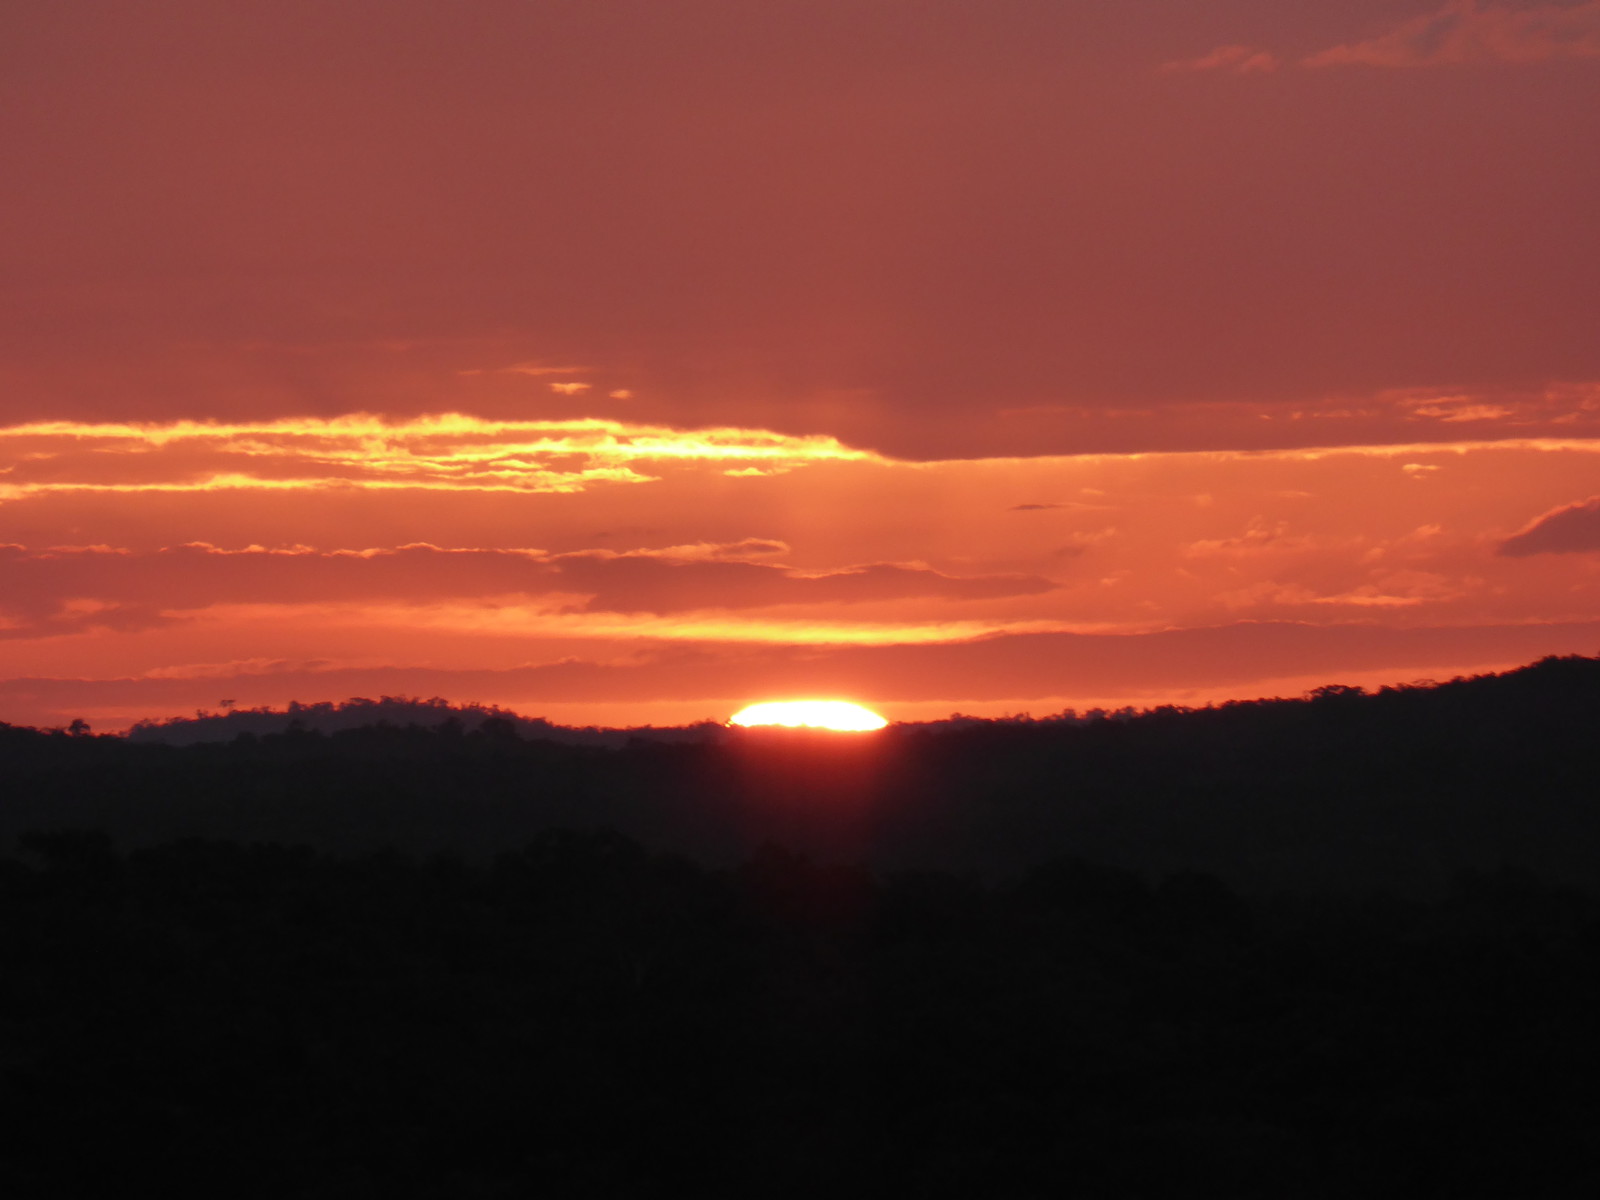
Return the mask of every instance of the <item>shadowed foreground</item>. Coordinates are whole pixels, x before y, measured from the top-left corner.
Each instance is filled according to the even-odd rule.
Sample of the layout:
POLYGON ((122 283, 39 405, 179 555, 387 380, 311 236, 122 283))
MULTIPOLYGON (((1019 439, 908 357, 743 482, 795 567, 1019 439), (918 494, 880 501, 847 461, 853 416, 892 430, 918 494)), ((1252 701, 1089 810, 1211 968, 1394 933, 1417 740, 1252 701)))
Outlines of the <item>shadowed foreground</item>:
POLYGON ((1508 873, 1461 876, 1438 902, 1244 900, 1211 877, 1179 874, 1151 887, 1129 874, 1062 860, 993 888, 942 873, 876 877, 767 850, 733 872, 711 872, 611 835, 552 833, 483 865, 389 854, 339 859, 304 850, 184 841, 120 856, 94 835, 37 836, 0 869, 0 1036, 5 1096, 0 1132, 8 1196, 116 1195, 135 1177, 176 1193, 273 1197, 697 1195, 1150 1196, 1189 1194, 1198 1180, 1229 1196, 1579 1196, 1595 1186, 1593 1079, 1600 1070, 1600 909, 1590 897, 1508 873))

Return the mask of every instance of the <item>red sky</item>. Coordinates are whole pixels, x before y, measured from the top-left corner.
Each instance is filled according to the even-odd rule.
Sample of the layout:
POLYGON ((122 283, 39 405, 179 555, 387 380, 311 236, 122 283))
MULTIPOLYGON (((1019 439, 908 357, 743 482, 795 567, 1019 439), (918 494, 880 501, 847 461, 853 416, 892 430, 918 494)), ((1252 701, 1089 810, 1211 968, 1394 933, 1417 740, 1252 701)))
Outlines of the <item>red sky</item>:
POLYGON ((499 703, 564 722, 617 724, 722 718, 751 700, 828 693, 904 719, 1294 693, 1323 682, 1378 683, 1509 666, 1546 654, 1600 649, 1600 4, 1222 0, 516 0, 68 4, 15 0, 0 9, 0 160, 11 163, 0 231, 0 721, 109 727, 195 709, 402 694, 499 703))

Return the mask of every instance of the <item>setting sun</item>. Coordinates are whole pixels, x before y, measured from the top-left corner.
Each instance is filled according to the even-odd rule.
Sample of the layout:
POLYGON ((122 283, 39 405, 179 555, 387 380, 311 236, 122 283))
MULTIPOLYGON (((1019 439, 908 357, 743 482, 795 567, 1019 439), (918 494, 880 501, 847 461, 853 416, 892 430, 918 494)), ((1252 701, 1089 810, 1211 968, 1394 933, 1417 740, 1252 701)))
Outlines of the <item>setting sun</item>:
POLYGON ((732 717, 729 724, 737 726, 774 726, 820 728, 838 731, 868 731, 884 728, 888 723, 883 717, 860 705, 843 701, 807 700, 803 701, 769 702, 748 706, 732 717))

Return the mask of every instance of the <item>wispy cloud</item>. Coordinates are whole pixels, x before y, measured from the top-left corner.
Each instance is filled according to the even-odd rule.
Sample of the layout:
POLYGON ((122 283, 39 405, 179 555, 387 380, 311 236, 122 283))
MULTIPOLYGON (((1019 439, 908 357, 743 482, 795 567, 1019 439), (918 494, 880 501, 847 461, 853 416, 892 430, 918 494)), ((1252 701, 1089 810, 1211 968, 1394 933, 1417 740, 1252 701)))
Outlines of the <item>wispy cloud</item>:
POLYGON ((584 366, 558 366, 546 365, 535 362, 524 362, 505 367, 491 369, 479 368, 462 369, 456 373, 465 376, 476 376, 488 374, 514 374, 535 377, 558 375, 578 375, 592 372, 595 368, 584 366))
POLYGON ((1255 73, 1269 73, 1277 70, 1280 65, 1279 58, 1268 50, 1241 44, 1228 44, 1216 48, 1206 54, 1194 59, 1174 61, 1163 65, 1163 72, 1202 71, 1221 71, 1244 74, 1255 73))
POLYGON ((1374 38, 1340 45, 1309 55, 1302 63, 1309 67, 1360 65, 1380 67, 1417 67, 1481 63, 1534 63, 1564 59, 1600 59, 1600 0, 1567 6, 1541 5, 1522 9, 1496 5, 1480 8, 1474 0, 1454 0, 1436 12, 1404 23, 1374 38))
POLYGON ((1238 74, 1269 74, 1287 63, 1308 68, 1355 66, 1407 68, 1496 63, 1529 64, 1561 60, 1600 59, 1600 0, 1589 0, 1575 5, 1481 6, 1474 0, 1452 0, 1436 11, 1402 23, 1371 38, 1343 43, 1295 59, 1263 47, 1239 43, 1224 44, 1197 58, 1169 62, 1160 67, 1163 72, 1218 72, 1238 74))

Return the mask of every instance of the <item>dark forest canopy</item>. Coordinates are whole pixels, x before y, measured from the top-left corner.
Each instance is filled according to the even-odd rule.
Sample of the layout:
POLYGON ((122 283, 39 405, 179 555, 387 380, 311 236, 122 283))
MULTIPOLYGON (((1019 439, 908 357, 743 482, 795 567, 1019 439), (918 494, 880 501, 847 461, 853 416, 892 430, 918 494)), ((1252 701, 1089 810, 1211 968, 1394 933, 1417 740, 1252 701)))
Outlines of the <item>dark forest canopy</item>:
POLYGON ((1131 873, 1060 859, 998 886, 939 872, 876 874, 765 849, 731 871, 708 869, 613 835, 549 831, 485 861, 186 840, 120 853, 99 834, 30 835, 0 869, 1 1156, 9 1197, 109 1196, 135 1177, 170 1195, 258 1198, 617 1196, 1157 1197, 1190 1194, 1197 1178, 1238 1200, 1592 1196, 1593 1080, 1600 1067, 1600 906, 1594 897, 1506 871, 1461 874, 1437 900, 1247 897, 1192 871, 1147 883, 1131 873))
POLYGON ((635 738, 612 748, 527 736, 507 720, 284 731, 181 746, 0 725, 0 941, 0 1165, 9 1197, 104 1196, 135 1177, 173 1196, 361 1197, 970 1195, 1132 1197, 1181 1194, 1200 1178, 1235 1198, 1593 1195, 1593 1080, 1600 1069, 1600 825, 1595 806, 1600 660, 1563 657, 1505 674, 1366 694, 1335 685, 1301 699, 1043 721, 960 721, 853 736, 737 731, 677 742, 635 738))
POLYGON ((1045 719, 961 720, 854 735, 700 728, 677 742, 633 735, 619 745, 571 744, 484 709, 474 726, 446 706, 425 705, 444 717, 433 725, 370 722, 323 734, 309 718, 383 710, 380 702, 301 707, 283 731, 187 745, 0 726, 0 745, 10 797, 0 812, 0 836, 51 828, 97 828, 132 846, 184 835, 296 843, 337 850, 396 849, 489 855, 548 828, 615 829, 650 846, 711 863, 734 861, 768 841, 834 861, 1007 873, 1063 853, 1148 872, 1190 868, 1214 872, 1243 887, 1439 889, 1455 869, 1513 865, 1585 885, 1600 874, 1600 812, 1592 800, 1599 762, 1600 660, 1571 655, 1496 675, 1382 689, 1323 687, 1303 698, 1045 719))
POLYGON ((666 741, 695 740, 717 725, 620 729, 560 726, 540 717, 528 717, 496 705, 453 704, 441 698, 383 696, 378 699, 356 697, 343 702, 291 703, 284 709, 237 709, 227 704, 221 712, 198 710, 194 716, 138 721, 126 735, 131 742, 176 745, 233 740, 242 734, 263 735, 302 730, 328 734, 378 725, 435 729, 451 723, 465 732, 476 731, 491 721, 497 729, 508 725, 521 737, 583 745, 621 747, 637 736, 666 741))

